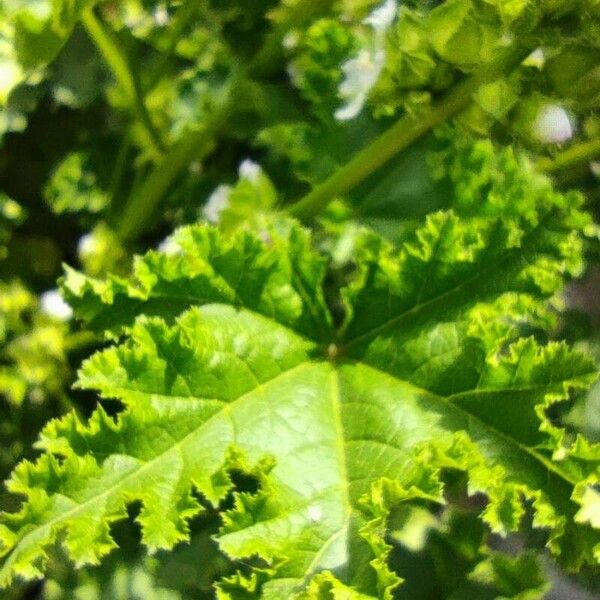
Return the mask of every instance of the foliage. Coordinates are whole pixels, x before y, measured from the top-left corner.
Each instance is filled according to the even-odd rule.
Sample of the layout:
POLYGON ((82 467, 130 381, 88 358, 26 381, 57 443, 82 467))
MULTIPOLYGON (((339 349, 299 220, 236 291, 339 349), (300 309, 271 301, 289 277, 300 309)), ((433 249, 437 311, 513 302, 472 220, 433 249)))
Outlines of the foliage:
POLYGON ((579 313, 573 283, 599 260, 597 240, 598 68, 600 8, 595 0, 442 0, 356 0, 176 1, 28 2, 0 0, 0 419, 0 472, 9 475, 0 502, 0 584, 9 598, 330 599, 543 598, 548 591, 548 563, 593 590, 600 557, 600 437, 594 423, 599 315, 579 313))

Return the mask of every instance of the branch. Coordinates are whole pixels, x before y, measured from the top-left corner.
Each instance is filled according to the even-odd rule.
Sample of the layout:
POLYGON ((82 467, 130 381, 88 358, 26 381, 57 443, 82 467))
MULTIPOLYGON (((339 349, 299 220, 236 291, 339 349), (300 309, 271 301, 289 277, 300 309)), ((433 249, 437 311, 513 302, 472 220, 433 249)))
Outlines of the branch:
POLYGON ((542 158, 536 162, 536 167, 541 171, 548 173, 553 173, 580 164, 588 162, 599 156, 600 156, 600 139, 597 139, 579 143, 573 146, 551 158, 542 158))
POLYGON ((64 350, 67 352, 71 352, 83 349, 99 342, 99 338, 95 333, 85 330, 76 332, 72 332, 65 336, 64 341, 64 350))
MULTIPOLYGON (((289 14, 287 19, 276 27, 266 38, 263 44, 248 64, 232 77, 229 99, 201 129, 188 132, 163 156, 145 181, 139 188, 135 188, 127 202, 119 223, 117 232, 122 241, 132 241, 142 233, 150 223, 156 209, 174 181, 192 160, 203 160, 212 150, 221 126, 226 123, 232 107, 231 96, 246 79, 268 77, 279 69, 283 60, 282 40, 290 25, 301 26, 326 10, 334 0, 302 0, 289 14)), ((183 30, 183 26, 198 8, 198 4, 189 0, 181 6, 176 18, 178 31, 183 30)), ((159 73, 165 66, 160 64, 157 69, 159 73)))
POLYGON ((119 85, 127 96, 132 112, 136 115, 142 126, 155 155, 160 157, 164 151, 164 147, 150 117, 141 92, 139 84, 130 67, 125 55, 90 7, 82 13, 82 23, 106 63, 112 72, 119 85))
POLYGON ((493 63, 484 67, 481 72, 463 81, 450 90, 447 95, 434 105, 428 115, 421 117, 416 117, 407 114, 365 148, 359 152, 347 163, 303 198, 288 208, 290 214, 302 220, 307 220, 319 213, 337 196, 348 192, 399 153, 436 126, 442 123, 461 112, 471 103, 473 95, 479 87, 512 71, 530 54, 531 48, 513 47, 503 51, 493 63))
POLYGON ((132 241, 144 230, 152 219, 156 208, 180 172, 188 166, 192 160, 202 160, 212 151, 217 132, 226 120, 230 105, 227 103, 198 130, 190 131, 165 154, 142 184, 129 199, 120 218, 117 233, 120 239, 124 241, 132 241))

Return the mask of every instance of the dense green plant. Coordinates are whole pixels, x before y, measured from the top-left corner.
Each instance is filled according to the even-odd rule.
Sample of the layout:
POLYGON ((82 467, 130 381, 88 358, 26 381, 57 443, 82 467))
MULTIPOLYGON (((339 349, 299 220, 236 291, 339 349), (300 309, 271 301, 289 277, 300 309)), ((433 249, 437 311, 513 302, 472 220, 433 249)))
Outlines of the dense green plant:
POLYGON ((576 312, 564 287, 596 260, 598 231, 594 222, 598 140, 600 4, 594 0, 444 0, 357 0, 52 2, 0 1, 0 130, 4 136, 0 204, 0 317, 1 471, 8 474, 0 519, 0 585, 11 598, 199 598, 240 599, 544 598, 549 563, 593 589, 600 559, 600 448, 590 414, 597 376, 595 328, 576 312))

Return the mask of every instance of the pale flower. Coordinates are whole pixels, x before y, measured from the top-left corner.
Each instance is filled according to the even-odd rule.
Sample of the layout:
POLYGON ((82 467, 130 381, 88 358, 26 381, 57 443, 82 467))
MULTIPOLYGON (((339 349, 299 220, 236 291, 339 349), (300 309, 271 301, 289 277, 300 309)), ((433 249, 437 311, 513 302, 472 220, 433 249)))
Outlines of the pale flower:
POLYGON ((287 50, 292 50, 297 47, 300 37, 299 32, 294 30, 287 33, 284 37, 282 41, 282 46, 287 50))
POLYGON ((569 140, 573 135, 573 126, 565 109, 557 105, 550 105, 543 108, 538 115, 534 125, 534 132, 539 141, 546 144, 552 144, 563 143, 569 140))
POLYGON ((246 159, 240 164, 238 172, 240 178, 249 180, 252 183, 257 183, 261 173, 261 168, 258 164, 253 161, 249 159, 246 159))
POLYGON ((337 120, 349 120, 355 118, 361 111, 371 90, 378 80, 385 63, 386 56, 385 49, 385 34, 394 21, 397 11, 396 0, 386 0, 381 6, 376 9, 362 22, 372 27, 374 31, 374 36, 369 48, 362 48, 356 57, 348 60, 341 67, 345 77, 339 87, 339 95, 346 102, 333 114, 337 120))
POLYGON ((156 25, 160 27, 166 26, 170 22, 170 17, 167 8, 163 5, 159 5, 155 10, 153 14, 154 20, 156 25))
POLYGON ((212 193, 202 211, 205 218, 212 223, 218 223, 220 214, 229 204, 229 196, 231 191, 231 187, 227 185, 219 185, 212 193))
POLYGON ((62 321, 69 321, 73 315, 72 308, 65 302, 57 289, 53 289, 45 292, 41 295, 40 300, 41 310, 48 315, 62 321))
POLYGON ((79 256, 85 255, 89 255, 93 254, 98 251, 99 247, 96 237, 91 232, 82 236, 79 240, 77 246, 77 251, 79 256))
POLYGON ((308 514, 309 518, 313 523, 317 523, 321 521, 323 517, 323 510, 321 506, 317 505, 313 505, 308 508, 308 514))
POLYGON ((182 249, 180 245, 171 237, 167 237, 159 244, 158 249, 159 251, 168 256, 176 256, 182 253, 182 249))
POLYGON ((363 22, 368 25, 372 26, 376 33, 385 33, 392 24, 396 16, 397 11, 396 0, 386 0, 383 4, 372 12, 363 22))
POLYGON ((525 59, 524 63, 526 66, 530 66, 535 67, 539 69, 542 69, 545 63, 545 54, 543 48, 537 48, 525 59))

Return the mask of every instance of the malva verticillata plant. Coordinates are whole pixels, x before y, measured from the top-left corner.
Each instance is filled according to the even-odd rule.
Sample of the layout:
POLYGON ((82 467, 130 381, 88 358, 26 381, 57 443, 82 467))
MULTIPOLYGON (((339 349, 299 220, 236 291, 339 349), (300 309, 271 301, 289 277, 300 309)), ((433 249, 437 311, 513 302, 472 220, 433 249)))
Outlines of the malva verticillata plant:
POLYGON ((590 425, 577 418, 598 375, 592 334, 577 328, 563 290, 597 255, 593 189, 587 165, 599 151, 598 130, 600 3, 503 0, 284 2, 8 2, 0 2, 0 95, 7 156, 16 151, 13 141, 34 135, 49 102, 85 119, 70 123, 79 134, 62 147, 39 191, 50 215, 80 235, 77 267, 65 265, 59 284, 63 302, 53 290, 38 298, 39 286, 19 258, 32 208, 0 195, 5 263, 0 314, 3 469, 10 469, 0 522, 0 585, 11 598, 177 598, 340 600, 543 598, 549 589, 546 566, 577 574, 593 589, 600 553, 600 448, 590 425), (48 416, 30 454, 24 436, 32 410, 48 416))

